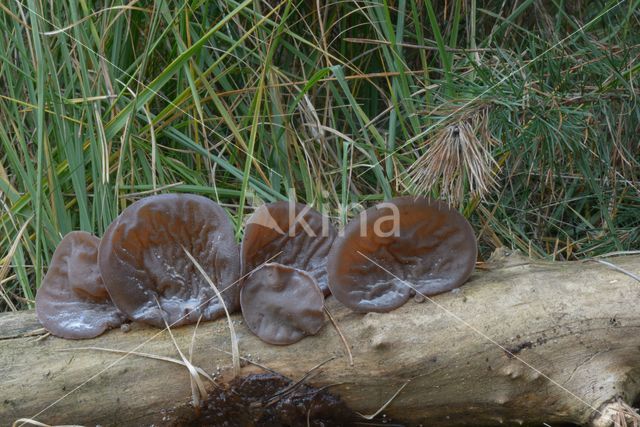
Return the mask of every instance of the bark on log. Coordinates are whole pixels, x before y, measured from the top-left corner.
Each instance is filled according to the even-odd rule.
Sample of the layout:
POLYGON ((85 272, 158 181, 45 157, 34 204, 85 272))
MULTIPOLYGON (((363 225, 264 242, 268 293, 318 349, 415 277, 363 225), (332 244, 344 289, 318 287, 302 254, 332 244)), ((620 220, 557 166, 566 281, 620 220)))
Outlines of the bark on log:
MULTIPOLYGON (((404 383, 409 382, 384 410, 386 417, 412 424, 439 425, 560 422, 610 426, 620 399, 633 403, 640 390, 640 282, 631 275, 599 262, 544 263, 531 261, 504 252, 458 291, 440 295, 421 304, 412 301, 394 312, 383 314, 354 314, 329 297, 328 306, 351 347, 355 364, 350 367, 341 340, 329 322, 318 335, 284 348, 263 343, 242 326, 239 314, 234 317, 241 355, 294 380, 300 380, 312 368, 330 358, 307 382, 317 387, 331 385, 330 390, 354 410, 364 414, 374 414, 404 383)), ((191 394, 189 375, 184 367, 146 357, 72 348, 87 346, 134 351, 179 358, 167 331, 134 325, 128 333, 117 329, 90 341, 72 341, 43 336, 32 312, 0 315, 0 419, 5 423, 27 416, 49 424, 124 425, 163 424, 164 410, 189 403, 191 394)), ((201 324, 195 333, 192 363, 208 372, 227 371, 231 364, 229 331, 225 319, 201 324)), ((609 263, 634 274, 640 274, 640 256, 608 258, 609 263)), ((176 341, 186 355, 194 332, 194 326, 173 329, 176 341)), ((242 375, 260 369, 249 363, 242 370, 242 375)), ((217 376, 220 382, 228 381, 229 374, 217 376)))

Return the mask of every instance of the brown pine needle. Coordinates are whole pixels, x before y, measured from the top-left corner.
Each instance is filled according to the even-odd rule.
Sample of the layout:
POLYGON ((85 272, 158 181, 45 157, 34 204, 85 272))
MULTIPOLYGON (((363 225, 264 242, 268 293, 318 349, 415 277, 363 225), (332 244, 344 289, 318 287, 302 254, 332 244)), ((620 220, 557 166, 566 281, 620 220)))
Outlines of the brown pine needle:
POLYGON ((486 108, 479 108, 455 117, 436 132, 426 143, 427 149, 407 171, 411 185, 417 193, 429 194, 435 189, 439 189, 440 196, 448 200, 450 204, 457 206, 463 203, 466 194, 477 197, 482 197, 496 186, 494 174, 500 167, 493 158, 489 149, 495 142, 488 129, 488 114, 486 108))
POLYGON ((337 332, 343 344, 348 356, 349 364, 352 368, 354 365, 353 356, 349 344, 334 318, 330 312, 325 305, 324 309, 331 322, 333 326, 337 332))
POLYGON ((374 419, 377 416, 388 407, 388 406, 400 393, 409 383, 412 380, 407 380, 394 394, 390 399, 377 410, 374 414, 370 415, 364 415, 358 412, 356 412, 358 415, 365 419, 370 420, 374 419))
POLYGON ((627 404, 622 398, 618 397, 617 400, 617 406, 612 409, 613 414, 609 416, 609 420, 611 421, 613 426, 618 427, 640 427, 640 415, 637 410, 627 404))
POLYGON ((288 394, 289 394, 311 377, 316 374, 318 369, 327 363, 335 359, 333 356, 318 364, 312 368, 300 379, 294 383, 289 385, 272 396, 266 406, 270 406, 278 401, 288 394))

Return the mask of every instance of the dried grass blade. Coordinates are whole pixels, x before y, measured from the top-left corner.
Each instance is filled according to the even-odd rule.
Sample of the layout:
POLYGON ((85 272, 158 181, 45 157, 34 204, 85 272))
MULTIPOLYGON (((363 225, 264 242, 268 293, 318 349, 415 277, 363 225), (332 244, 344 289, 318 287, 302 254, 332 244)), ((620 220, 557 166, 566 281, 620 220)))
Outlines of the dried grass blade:
POLYGON ((184 246, 183 249, 189 258, 217 295, 217 297, 223 307, 226 316, 231 337, 232 358, 234 377, 240 374, 240 361, 238 343, 237 337, 230 314, 220 292, 213 282, 195 258, 190 253, 184 246))
POLYGON ((6 293, 2 284, 4 279, 8 273, 11 261, 19 245, 21 239, 23 235, 26 230, 28 225, 33 217, 32 216, 26 220, 20 229, 9 250, 5 258, 5 261, 0 268, 0 294, 7 304, 11 311, 17 311, 17 309, 9 297, 6 293))

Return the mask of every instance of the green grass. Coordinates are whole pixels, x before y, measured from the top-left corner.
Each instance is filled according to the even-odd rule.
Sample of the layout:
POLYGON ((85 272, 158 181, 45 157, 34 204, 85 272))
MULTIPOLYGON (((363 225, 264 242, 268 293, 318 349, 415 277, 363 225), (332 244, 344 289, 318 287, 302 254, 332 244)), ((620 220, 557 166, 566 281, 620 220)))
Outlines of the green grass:
POLYGON ((640 39, 640 1, 566 2, 562 0, 509 2, 465 0, 442 2, 396 0, 347 2, 257 1, 122 2, 24 0, 0 4, 0 264, 1 286, 0 311, 30 307, 57 242, 69 231, 80 229, 100 235, 120 211, 143 194, 183 191, 206 195, 226 206, 241 235, 243 218, 257 200, 270 201, 291 197, 322 207, 341 225, 364 206, 395 195, 419 192, 439 198, 450 176, 428 188, 414 186, 407 171, 426 151, 439 133, 481 111, 486 113, 486 135, 479 138, 499 165, 492 190, 481 194, 468 189, 469 175, 463 171, 458 177, 465 191, 453 201, 471 220, 479 237, 483 258, 501 244, 546 259, 577 259, 605 253, 640 248, 640 113, 638 106, 640 39))

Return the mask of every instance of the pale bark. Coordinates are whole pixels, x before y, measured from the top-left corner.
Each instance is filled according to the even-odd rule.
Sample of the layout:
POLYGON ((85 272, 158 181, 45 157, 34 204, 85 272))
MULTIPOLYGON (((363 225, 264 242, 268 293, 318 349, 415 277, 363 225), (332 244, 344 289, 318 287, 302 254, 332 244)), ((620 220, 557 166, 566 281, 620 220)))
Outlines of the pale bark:
MULTIPOLYGON (((354 365, 350 367, 338 334, 329 322, 318 335, 286 347, 267 345, 251 334, 241 322, 240 314, 233 316, 242 356, 297 381, 319 363, 327 361, 308 382, 317 387, 332 385, 329 390, 340 397, 354 410, 367 415, 376 412, 406 381, 410 381, 383 412, 394 420, 429 425, 514 423, 519 422, 572 422, 582 424, 609 425, 619 399, 632 403, 640 391, 640 281, 630 275, 598 262, 544 263, 531 261, 506 253, 496 259, 458 291, 440 295, 422 303, 411 301, 396 311, 384 314, 354 314, 329 297, 328 306, 352 349, 354 365)), ((0 315, 0 420, 11 422, 24 416, 51 424, 122 425, 162 424, 163 410, 188 403, 191 393, 188 372, 184 367, 136 355, 127 356, 94 350, 72 350, 80 345, 134 351, 179 358, 168 332, 135 325, 130 332, 115 330, 93 340, 74 341, 43 337, 32 312, 0 315)), ((221 370, 218 381, 227 381, 231 364, 229 333, 226 319, 201 324, 195 335, 192 363, 211 373, 221 370)), ((608 262, 636 275, 640 273, 640 256, 608 258, 608 262)), ((192 326, 172 330, 180 347, 187 355, 194 330, 192 326)), ((243 374, 260 370, 253 364, 243 366, 243 374)))

